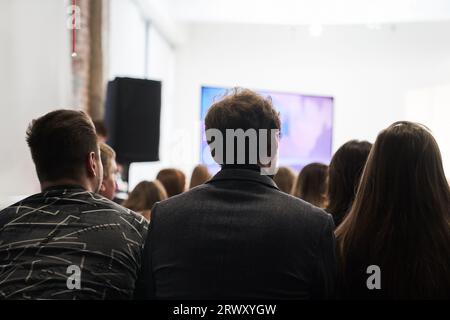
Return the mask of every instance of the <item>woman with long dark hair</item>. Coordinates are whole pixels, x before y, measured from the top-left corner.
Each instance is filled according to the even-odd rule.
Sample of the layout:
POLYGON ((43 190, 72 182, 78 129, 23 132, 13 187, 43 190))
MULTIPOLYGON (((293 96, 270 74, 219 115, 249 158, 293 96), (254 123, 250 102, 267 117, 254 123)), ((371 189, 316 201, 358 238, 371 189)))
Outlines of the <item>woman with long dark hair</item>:
POLYGON ((373 147, 364 170, 355 200, 349 213, 337 230, 338 254, 341 265, 341 295, 345 298, 429 299, 436 298, 450 298, 450 190, 445 177, 439 147, 428 129, 421 125, 409 122, 396 122, 380 133, 373 147), (379 285, 374 288, 368 285, 372 282, 371 276, 378 277, 379 285))
POLYGON ((328 203, 326 211, 332 215, 336 228, 340 224, 350 208, 354 200, 362 172, 372 146, 372 144, 366 141, 351 140, 340 147, 333 156, 328 169, 328 203))

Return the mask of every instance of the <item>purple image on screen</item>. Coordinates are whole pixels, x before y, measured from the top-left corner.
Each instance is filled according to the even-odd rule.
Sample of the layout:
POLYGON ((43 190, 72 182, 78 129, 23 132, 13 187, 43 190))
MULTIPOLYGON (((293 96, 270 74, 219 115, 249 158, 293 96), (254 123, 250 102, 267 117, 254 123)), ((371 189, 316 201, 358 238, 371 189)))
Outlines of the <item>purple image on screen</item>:
MULTIPOLYGON (((317 162, 328 164, 331 158, 332 140, 333 108, 333 97, 312 96, 297 94, 266 91, 257 91, 264 96, 270 96, 276 110, 279 111, 281 120, 281 138, 279 148, 279 155, 278 166, 288 166, 298 171, 306 165, 313 162, 317 162)), ((212 172, 217 172, 219 167, 212 158, 206 139, 204 132, 204 120, 207 112, 210 106, 227 92, 227 88, 207 87, 202 87, 201 118, 201 128, 202 132, 201 151, 200 159, 202 163, 206 164, 212 172)))

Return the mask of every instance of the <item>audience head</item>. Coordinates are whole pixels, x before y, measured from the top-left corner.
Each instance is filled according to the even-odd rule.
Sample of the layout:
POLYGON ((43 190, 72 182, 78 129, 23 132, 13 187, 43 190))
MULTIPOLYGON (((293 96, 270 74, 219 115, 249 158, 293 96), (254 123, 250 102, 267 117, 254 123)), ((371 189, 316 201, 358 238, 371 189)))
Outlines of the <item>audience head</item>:
POLYGON ((116 194, 117 189, 118 189, 117 185, 116 176, 118 169, 115 158, 116 156, 114 151, 111 147, 104 143, 100 143, 101 160, 103 167, 103 180, 101 188, 99 193, 103 196, 111 200, 113 200, 116 194))
POLYGON ((189 188, 191 189, 199 185, 203 184, 209 180, 210 180, 211 176, 211 175, 208 170, 207 166, 203 165, 197 165, 194 169, 191 176, 190 182, 190 186, 189 188))
POLYGON ((52 186, 67 184, 76 184, 81 186, 92 192, 98 192, 102 183, 103 173, 103 168, 100 159, 100 153, 95 128, 90 118, 84 112, 71 110, 56 110, 32 121, 27 130, 27 140, 40 182, 42 189, 52 186))
POLYGON ((147 220, 150 220, 152 206, 157 202, 164 200, 168 198, 167 194, 162 184, 157 180, 153 181, 143 181, 138 184, 129 195, 128 199, 124 201, 123 206, 129 208, 129 209, 142 214, 147 220))
POLYGON ((295 174, 291 168, 287 167, 279 167, 278 170, 273 179, 280 190, 286 193, 290 194, 292 190, 295 180, 295 174))
POLYGON ((326 204, 326 188, 327 166, 323 164, 319 163, 312 163, 305 166, 300 172, 295 183, 292 193, 293 195, 306 201, 318 207, 323 208, 326 204))
POLYGON ((279 115, 273 107, 271 100, 260 95, 250 90, 236 88, 220 100, 214 103, 209 110, 205 119, 205 126, 207 138, 213 157, 219 164, 226 165, 257 165, 261 167, 266 167, 275 168, 278 145, 278 135, 281 125, 279 115), (262 138, 262 131, 267 135, 262 138), (264 141, 260 144, 259 140, 264 141))
POLYGON ((336 227, 339 225, 350 208, 355 196, 360 179, 363 170, 372 146, 372 144, 366 141, 351 140, 340 147, 333 156, 328 169, 328 203, 327 210, 333 217, 336 227))
POLYGON ((101 142, 106 143, 108 136, 108 131, 103 121, 99 120, 95 120, 93 121, 96 131, 99 142, 101 142))
POLYGON ((167 193, 168 197, 171 197, 180 194, 184 192, 186 187, 186 179, 185 174, 180 170, 171 168, 169 169, 164 169, 160 171, 157 175, 156 179, 160 181, 164 187, 167 193))
POLYGON ((428 129, 421 125, 409 122, 396 122, 380 133, 373 147, 364 170, 355 200, 349 213, 337 230, 340 257, 343 263, 343 272, 344 278, 353 272, 364 272, 368 264, 378 265, 382 271, 382 288, 390 297, 407 298, 441 297, 448 293, 450 286, 450 274, 447 269, 450 258, 450 191, 444 173, 439 147, 428 129))

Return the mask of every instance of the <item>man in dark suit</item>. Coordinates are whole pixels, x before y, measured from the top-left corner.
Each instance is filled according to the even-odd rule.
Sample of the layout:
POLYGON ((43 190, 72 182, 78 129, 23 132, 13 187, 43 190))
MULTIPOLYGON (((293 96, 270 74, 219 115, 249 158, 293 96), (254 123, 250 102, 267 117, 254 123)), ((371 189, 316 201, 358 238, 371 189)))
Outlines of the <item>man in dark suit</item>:
POLYGON ((278 138, 262 140, 259 134, 255 139, 247 132, 266 130, 278 132, 280 128, 280 120, 270 101, 249 90, 235 90, 210 108, 205 121, 207 136, 214 157, 222 166, 222 170, 208 182, 187 192, 155 205, 152 211, 152 220, 144 252, 143 268, 138 283, 135 298, 175 299, 323 299, 332 297, 334 293, 336 266, 333 218, 322 210, 280 191, 268 173, 276 161, 278 138), (244 139, 237 134, 231 139, 226 139, 231 130, 241 129, 248 133, 244 139), (264 156, 265 146, 273 150, 264 156), (233 143, 245 141, 242 148, 233 143), (225 146, 219 147, 222 141, 226 141, 225 146), (225 137, 221 139, 218 133, 222 133, 225 137))

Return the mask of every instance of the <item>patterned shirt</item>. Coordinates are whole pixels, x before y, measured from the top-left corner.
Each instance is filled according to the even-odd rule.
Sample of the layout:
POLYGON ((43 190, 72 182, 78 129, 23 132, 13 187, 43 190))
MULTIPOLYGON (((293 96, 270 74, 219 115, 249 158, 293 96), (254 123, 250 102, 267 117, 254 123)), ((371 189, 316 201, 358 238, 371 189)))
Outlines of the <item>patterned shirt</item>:
POLYGON ((132 299, 136 280, 141 264, 141 258, 147 232, 148 224, 143 217, 100 196, 76 186, 63 186, 55 188, 51 188, 25 199, 20 202, 0 211, 0 299, 132 299))

